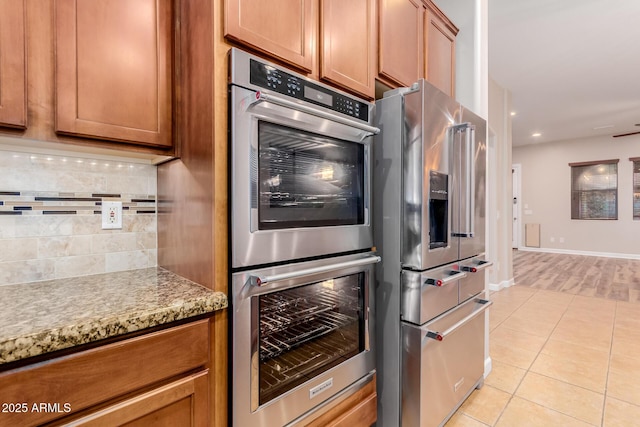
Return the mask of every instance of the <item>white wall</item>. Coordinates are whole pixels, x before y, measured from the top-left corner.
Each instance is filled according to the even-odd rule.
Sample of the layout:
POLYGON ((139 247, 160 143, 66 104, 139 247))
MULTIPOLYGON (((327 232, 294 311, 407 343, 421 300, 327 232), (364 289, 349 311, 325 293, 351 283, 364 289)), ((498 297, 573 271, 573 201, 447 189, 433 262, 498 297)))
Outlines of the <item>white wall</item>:
POLYGON ((640 258, 640 221, 632 219, 632 163, 628 158, 640 156, 640 135, 621 138, 598 137, 519 147, 513 148, 513 162, 522 164, 522 180, 523 226, 527 223, 541 223, 541 248, 547 250, 576 253, 589 253, 595 255, 614 255, 640 258), (618 220, 571 220, 571 168, 567 165, 574 162, 593 161, 608 159, 620 159, 618 166, 618 220))
POLYGON ((456 100, 482 117, 488 118, 488 34, 487 30, 488 18, 488 0, 434 0, 435 3, 460 30, 456 38, 456 80, 455 84, 456 100))
POLYGON ((511 124, 511 93, 500 86, 494 81, 489 78, 489 126, 493 135, 490 137, 488 154, 490 166, 489 171, 489 203, 487 216, 488 220, 488 258, 494 262, 494 266, 489 270, 489 285, 491 290, 497 290, 513 284, 512 253, 512 177, 511 170, 512 164, 511 153, 512 149, 511 124))

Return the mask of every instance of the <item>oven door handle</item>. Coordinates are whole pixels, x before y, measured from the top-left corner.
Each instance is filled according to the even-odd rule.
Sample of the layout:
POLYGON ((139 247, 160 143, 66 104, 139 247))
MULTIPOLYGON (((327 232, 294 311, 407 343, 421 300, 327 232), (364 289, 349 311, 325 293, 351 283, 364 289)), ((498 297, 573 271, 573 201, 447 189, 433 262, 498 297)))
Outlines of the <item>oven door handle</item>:
POLYGON ((442 332, 432 331, 427 329, 423 330, 426 331, 425 338, 430 338, 437 341, 442 341, 461 327, 482 313, 490 307, 494 302, 486 300, 479 299, 475 301, 483 306, 481 307, 465 317, 459 321, 449 328, 442 332))
POLYGON ((300 278, 306 276, 346 268, 378 263, 381 259, 381 256, 368 256, 368 257, 360 259, 311 268, 267 276, 250 275, 248 281, 249 284, 255 286, 263 286, 275 282, 283 280, 300 278))
POLYGON ((258 91, 255 95, 255 99, 248 104, 247 109, 262 102, 269 102, 283 107, 292 109, 306 113, 342 124, 364 131, 368 134, 362 137, 363 141, 366 136, 376 135, 380 132, 379 128, 358 122, 358 121, 342 117, 336 114, 293 102, 286 99, 258 91))

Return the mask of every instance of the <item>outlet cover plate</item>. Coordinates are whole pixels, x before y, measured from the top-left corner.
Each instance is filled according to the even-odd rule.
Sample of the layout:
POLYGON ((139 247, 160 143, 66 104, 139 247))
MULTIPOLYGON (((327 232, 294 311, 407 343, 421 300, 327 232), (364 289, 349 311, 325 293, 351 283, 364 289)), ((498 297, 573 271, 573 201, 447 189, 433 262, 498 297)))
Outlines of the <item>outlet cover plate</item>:
POLYGON ((122 229, 122 201, 102 201, 102 229, 122 229))

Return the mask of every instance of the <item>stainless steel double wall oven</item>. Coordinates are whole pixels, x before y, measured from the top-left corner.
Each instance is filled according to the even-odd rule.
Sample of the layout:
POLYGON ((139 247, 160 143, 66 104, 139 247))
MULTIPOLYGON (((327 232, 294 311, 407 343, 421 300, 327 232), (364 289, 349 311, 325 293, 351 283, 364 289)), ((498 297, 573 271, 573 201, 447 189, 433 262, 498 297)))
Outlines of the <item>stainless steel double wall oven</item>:
POLYGON ((371 252, 373 244, 371 209, 371 141, 378 129, 371 126, 374 105, 233 48, 230 54, 230 84, 229 88, 231 201, 230 205, 231 321, 231 354, 232 422, 234 426, 275 426, 294 424, 321 412, 370 381, 375 371, 373 281, 374 264, 381 259, 371 252))

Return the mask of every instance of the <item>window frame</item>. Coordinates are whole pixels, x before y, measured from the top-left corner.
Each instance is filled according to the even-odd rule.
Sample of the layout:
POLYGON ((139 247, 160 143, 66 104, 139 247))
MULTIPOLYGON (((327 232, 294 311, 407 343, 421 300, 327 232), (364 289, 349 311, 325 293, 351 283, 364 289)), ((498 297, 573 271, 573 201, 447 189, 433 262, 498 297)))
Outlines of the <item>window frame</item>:
POLYGON ((628 159, 632 162, 632 220, 640 220, 640 157, 632 157, 628 159), (636 167, 639 170, 636 173, 636 167), (636 204, 636 199, 638 201, 636 204))
POLYGON ((583 162, 569 163, 571 170, 571 220, 619 220, 619 215, 618 209, 619 205, 618 188, 619 174, 618 167, 619 159, 611 159, 607 160, 603 160, 583 162), (609 166, 615 164, 615 184, 614 188, 609 188, 601 189, 595 188, 588 190, 575 188, 576 179, 574 179, 575 173, 575 168, 581 168, 593 166, 609 166), (588 216, 588 212, 599 211, 596 209, 586 209, 584 213, 580 208, 580 202, 581 196, 595 195, 595 192, 603 193, 613 195, 613 216, 602 217, 588 216), (578 201, 576 201, 575 197, 578 197, 578 201))

